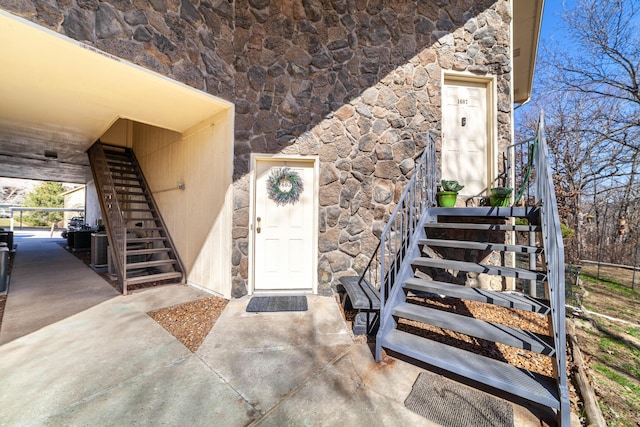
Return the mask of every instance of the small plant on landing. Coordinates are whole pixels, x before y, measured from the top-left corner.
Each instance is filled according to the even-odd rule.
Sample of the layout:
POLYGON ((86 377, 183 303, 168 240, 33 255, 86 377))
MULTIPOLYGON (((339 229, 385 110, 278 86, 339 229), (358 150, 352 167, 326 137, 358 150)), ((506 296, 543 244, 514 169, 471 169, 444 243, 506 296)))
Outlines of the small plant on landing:
POLYGON ((510 201, 511 196, 513 189, 509 187, 494 187, 490 189, 490 205, 499 207, 502 206, 508 206, 510 201))
POLYGON ((458 181, 454 180, 441 180, 441 185, 443 193, 444 192, 453 192, 457 193, 464 188, 464 186, 459 184, 458 181))
POLYGON ((458 192, 464 188, 464 186, 459 184, 457 180, 441 180, 441 191, 436 193, 438 201, 439 206, 444 207, 454 207, 456 203, 458 192))

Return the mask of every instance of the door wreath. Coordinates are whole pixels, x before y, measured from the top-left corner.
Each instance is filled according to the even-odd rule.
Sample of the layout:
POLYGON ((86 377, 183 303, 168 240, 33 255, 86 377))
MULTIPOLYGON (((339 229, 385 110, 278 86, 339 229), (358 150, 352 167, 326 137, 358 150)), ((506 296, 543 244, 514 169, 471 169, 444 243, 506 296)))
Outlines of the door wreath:
POLYGON ((267 189, 269 198, 275 202, 279 206, 284 206, 288 204, 294 204, 298 201, 303 189, 303 183, 299 173, 287 167, 281 167, 283 168, 272 169, 272 170, 267 181, 267 189))

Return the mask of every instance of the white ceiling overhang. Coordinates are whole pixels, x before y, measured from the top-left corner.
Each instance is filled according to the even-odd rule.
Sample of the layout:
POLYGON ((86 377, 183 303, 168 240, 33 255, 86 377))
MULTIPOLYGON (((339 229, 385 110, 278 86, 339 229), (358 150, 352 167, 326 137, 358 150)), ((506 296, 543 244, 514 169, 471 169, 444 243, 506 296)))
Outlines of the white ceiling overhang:
POLYGON ((108 129, 119 117, 164 128, 181 133, 209 119, 224 109, 231 108, 231 104, 202 92, 95 49, 0 10, 0 136, 0 176, 42 179, 42 173, 19 173, 20 167, 50 164, 50 170, 55 170, 56 162, 61 174, 66 168, 74 176, 69 179, 53 176, 47 179, 78 182, 79 165, 86 169, 88 161, 84 151, 108 129), (51 153, 57 153, 57 159, 51 159, 51 153))
POLYGON ((513 0, 513 64, 514 86, 514 103, 523 103, 528 101, 531 96, 539 39, 540 30, 544 5, 544 0, 513 0))

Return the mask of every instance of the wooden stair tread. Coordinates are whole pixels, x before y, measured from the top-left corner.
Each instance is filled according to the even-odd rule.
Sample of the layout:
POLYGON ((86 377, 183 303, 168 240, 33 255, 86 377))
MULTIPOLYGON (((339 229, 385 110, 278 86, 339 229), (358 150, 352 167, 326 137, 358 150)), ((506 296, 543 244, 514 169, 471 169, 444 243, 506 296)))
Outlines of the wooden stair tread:
POLYGON ((416 266, 429 267, 444 269, 451 269, 459 271, 463 271, 481 273, 492 275, 497 275, 505 277, 512 277, 540 281, 545 280, 546 275, 542 273, 514 267, 496 266, 492 265, 445 259, 428 258, 424 257, 419 257, 411 261, 412 265, 416 266))
POLYGON ((178 272, 170 272, 168 273, 163 273, 157 274, 145 275, 129 278, 127 278, 127 286, 145 283, 167 280, 178 279, 182 279, 182 273, 178 272))
POLYGON ((380 338, 382 347, 408 356, 412 358, 467 378, 556 409, 560 407, 556 381, 551 378, 532 372, 474 353, 394 329, 380 338))
POLYGON ((132 196, 142 196, 146 197, 146 193, 143 192, 141 188, 140 187, 141 191, 128 191, 124 190, 116 191, 117 195, 132 196))
POLYGON ((549 356, 555 356, 555 350, 549 342, 550 337, 546 338, 530 332, 510 327, 497 323, 485 321, 441 310, 406 302, 394 307, 394 315, 400 317, 454 331, 467 335, 486 340, 499 343, 549 356))
POLYGON ((422 239, 417 243, 421 245, 440 247, 480 250, 489 250, 505 252, 530 253, 543 253, 543 248, 530 246, 504 244, 485 242, 466 241, 439 239, 422 239))
POLYGON ((535 299, 526 295, 509 292, 501 292, 468 287, 460 285, 417 278, 411 278, 404 283, 403 287, 408 290, 419 292, 431 293, 451 297, 491 304, 503 307, 520 309, 546 315, 551 311, 549 305, 543 301, 535 299))
POLYGON ((163 241, 167 240, 167 238, 163 236, 155 236, 153 237, 131 237, 127 238, 127 243, 130 244, 141 243, 159 241, 163 241))
POLYGON ((128 270, 140 268, 159 267, 157 266, 171 265, 176 264, 176 259, 166 259, 164 260, 157 260, 138 262, 127 262, 126 268, 128 270))
POLYGON ((138 176, 138 174, 133 167, 123 167, 115 165, 114 165, 109 168, 109 169, 112 174, 131 175, 138 176))
MULTIPOLYGON (((141 185, 139 184, 118 183, 117 183, 115 182, 113 183, 113 187, 128 188, 140 188, 141 190, 141 185)), ((107 189, 111 186, 105 186, 106 190, 107 189)))
POLYGON ((137 249, 127 250, 127 254, 128 256, 137 255, 141 255, 154 254, 172 252, 172 248, 161 247, 163 248, 155 248, 137 249))

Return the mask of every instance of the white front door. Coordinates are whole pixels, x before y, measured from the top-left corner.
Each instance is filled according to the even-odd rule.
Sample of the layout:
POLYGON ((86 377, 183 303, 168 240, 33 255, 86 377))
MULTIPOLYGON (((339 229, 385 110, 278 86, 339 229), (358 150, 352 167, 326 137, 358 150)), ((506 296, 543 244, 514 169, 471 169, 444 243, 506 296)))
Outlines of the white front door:
MULTIPOLYGON (((314 161, 294 160, 275 159, 256 159, 255 170, 253 233, 254 241, 254 291, 300 291, 309 292, 313 290, 317 255, 315 238, 316 218, 314 211, 314 161), (296 203, 278 204, 268 196, 273 189, 269 190, 269 179, 286 167, 299 176, 304 187, 296 203)), ((285 186, 278 191, 292 191, 285 186)))
POLYGON ((445 84, 443 88, 443 108, 442 127, 443 131, 442 146, 442 179, 455 180, 466 187, 459 193, 468 196, 475 196, 485 192, 491 180, 490 175, 493 163, 490 139, 490 129, 488 125, 487 86, 486 82, 454 81, 445 80, 445 84))

